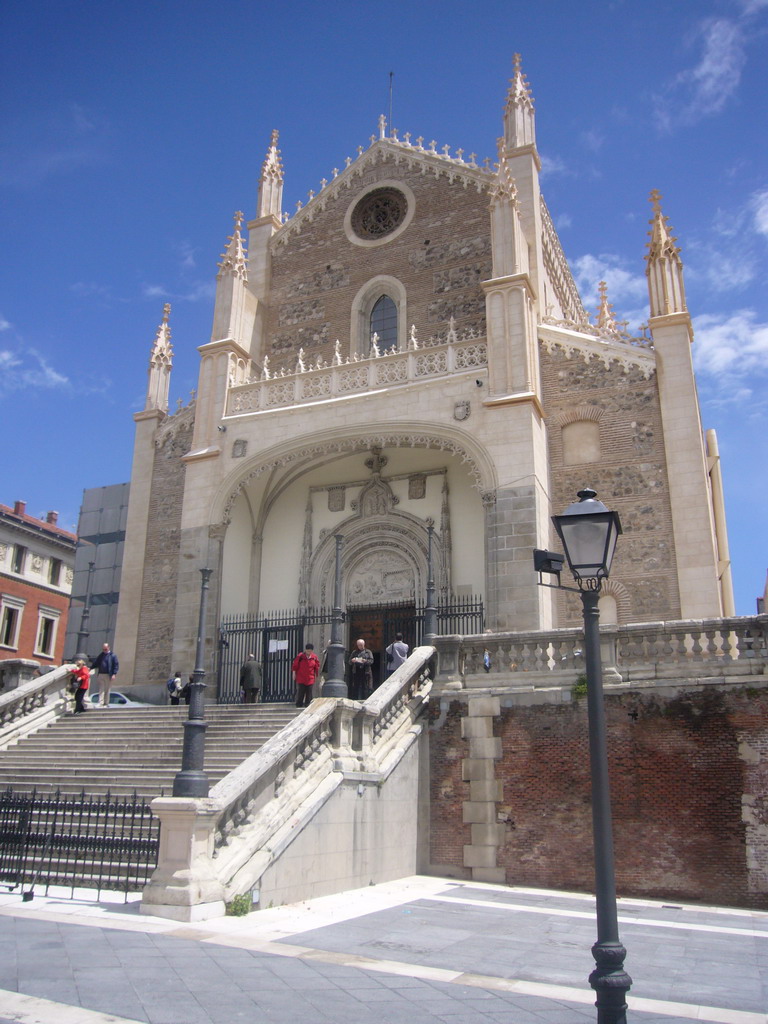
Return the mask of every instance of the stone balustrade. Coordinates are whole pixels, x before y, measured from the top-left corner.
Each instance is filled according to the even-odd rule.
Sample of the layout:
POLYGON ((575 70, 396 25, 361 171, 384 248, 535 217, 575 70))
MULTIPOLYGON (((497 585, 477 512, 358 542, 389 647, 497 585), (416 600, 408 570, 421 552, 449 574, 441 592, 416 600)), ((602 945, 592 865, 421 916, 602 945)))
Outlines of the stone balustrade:
POLYGON ((71 665, 65 665, 50 670, 39 676, 20 683, 7 692, 0 695, 0 750, 12 745, 25 736, 48 724, 68 710, 71 700, 66 690, 71 665))
MULTIPOLYGON (((382 785, 422 730, 415 722, 431 690, 429 665, 436 649, 422 646, 364 703, 335 698, 319 698, 219 783, 205 799, 159 797, 152 802, 152 812, 162 821, 158 867, 144 892, 142 911, 181 920, 192 920, 223 914, 226 901, 260 886, 264 876, 308 824, 317 824, 318 814, 346 783, 382 785)), ((297 878, 296 893, 303 891, 297 878)))
MULTIPOLYGON (((624 625, 604 625, 600 627, 603 671, 606 685, 694 680, 737 679, 741 677, 768 676, 768 615, 748 617, 644 623, 624 625)), ((549 631, 514 632, 438 638, 438 690, 484 687, 518 689, 572 686, 585 670, 582 629, 560 629, 549 631)))
POLYGON ((421 348, 374 355, 370 358, 344 362, 335 365, 305 368, 302 364, 295 373, 232 386, 228 390, 226 416, 235 416, 333 399, 427 379, 433 379, 463 371, 473 371, 487 366, 487 346, 484 338, 470 338, 421 348))

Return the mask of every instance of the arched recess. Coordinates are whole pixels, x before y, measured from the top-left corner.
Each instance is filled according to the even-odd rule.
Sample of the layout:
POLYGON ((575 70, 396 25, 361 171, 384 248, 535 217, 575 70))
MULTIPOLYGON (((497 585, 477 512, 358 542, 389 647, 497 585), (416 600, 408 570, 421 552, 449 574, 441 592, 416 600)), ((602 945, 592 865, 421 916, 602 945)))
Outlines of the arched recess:
MULTIPOLYGON (((427 534, 424 522, 409 514, 395 512, 388 515, 352 516, 323 539, 313 557, 310 569, 309 602, 312 606, 329 606, 333 603, 335 571, 335 534, 343 536, 341 552, 341 571, 343 586, 342 602, 344 607, 399 603, 422 597, 425 592, 428 571, 427 534)), ((433 565, 439 564, 442 558, 442 539, 436 534, 433 538, 433 565)))
POLYGON ((366 358, 370 355, 371 343, 371 315, 376 304, 383 296, 387 296, 394 304, 397 315, 397 348, 403 350, 407 347, 407 300, 405 287, 399 280, 388 275, 377 275, 365 284, 358 292, 353 300, 351 312, 350 353, 366 358))
POLYGON ((602 583, 602 592, 599 604, 600 620, 602 624, 620 624, 627 623, 631 618, 631 604, 629 592, 621 582, 605 578, 602 583))
POLYGON ((483 495, 493 494, 498 486, 496 467, 484 446, 465 430, 446 424, 432 431, 422 422, 405 421, 399 424, 371 424, 366 432, 351 436, 345 431, 335 430, 319 433, 310 439, 307 435, 284 442, 258 454, 230 474, 222 483, 211 500, 209 522, 227 525, 234 503, 253 480, 264 475, 300 474, 306 466, 358 451, 363 454, 373 448, 422 448, 441 451, 457 457, 464 466, 471 479, 473 488, 483 495))

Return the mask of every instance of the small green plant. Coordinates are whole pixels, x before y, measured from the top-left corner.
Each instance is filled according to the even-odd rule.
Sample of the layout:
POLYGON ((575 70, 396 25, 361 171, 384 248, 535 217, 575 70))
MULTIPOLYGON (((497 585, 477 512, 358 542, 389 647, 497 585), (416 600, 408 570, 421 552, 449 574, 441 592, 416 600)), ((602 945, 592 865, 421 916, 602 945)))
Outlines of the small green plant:
POLYGON ((250 892, 236 895, 226 906, 226 912, 227 916, 244 916, 251 912, 253 908, 252 897, 250 892))
POLYGON ((586 674, 582 674, 577 677, 577 679, 571 690, 572 698, 575 700, 587 695, 588 691, 588 686, 586 674))

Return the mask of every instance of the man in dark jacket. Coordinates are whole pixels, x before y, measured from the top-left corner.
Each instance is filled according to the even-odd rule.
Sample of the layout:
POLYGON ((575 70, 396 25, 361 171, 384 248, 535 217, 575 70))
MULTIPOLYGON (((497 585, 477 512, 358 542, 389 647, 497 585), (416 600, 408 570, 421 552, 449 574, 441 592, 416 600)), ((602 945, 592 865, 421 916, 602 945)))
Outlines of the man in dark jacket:
POLYGON ((366 647, 364 639, 357 639, 355 648, 350 654, 349 660, 350 674, 349 697, 354 700, 364 700, 370 695, 372 688, 372 669, 374 658, 373 653, 366 647))
POLYGON ((256 659, 254 653, 249 653, 247 659, 243 665, 240 672, 240 687, 243 692, 243 702, 248 703, 257 703, 262 682, 262 672, 260 664, 256 659))
POLYGON ((111 685, 114 680, 119 669, 119 663, 116 655, 112 652, 108 643, 104 643, 101 651, 92 662, 92 668, 97 669, 99 685, 99 701, 102 707, 109 707, 111 685))

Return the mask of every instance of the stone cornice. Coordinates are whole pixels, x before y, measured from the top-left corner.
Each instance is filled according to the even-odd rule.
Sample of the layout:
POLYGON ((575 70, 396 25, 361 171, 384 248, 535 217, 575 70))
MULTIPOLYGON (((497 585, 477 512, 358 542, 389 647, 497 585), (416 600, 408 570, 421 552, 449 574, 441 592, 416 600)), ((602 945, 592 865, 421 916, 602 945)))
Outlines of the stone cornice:
POLYGON ((520 273, 522 274, 511 275, 499 278, 493 278, 479 283, 486 294, 494 290, 500 290, 511 287, 523 287, 535 300, 536 294, 532 281, 527 273, 520 273))
POLYGON ((541 419, 545 419, 545 414, 539 398, 534 392, 523 392, 521 393, 490 397, 482 401, 483 406, 489 408, 521 404, 531 404, 535 409, 541 419))
POLYGON ((567 359, 576 353, 587 363, 594 358, 599 359, 607 368, 613 363, 617 363, 626 371, 633 367, 639 369, 647 380, 655 372, 656 361, 653 349, 633 345, 619 341, 613 342, 567 328, 551 325, 539 324, 537 331, 540 342, 549 353, 558 348, 565 352, 567 359))

